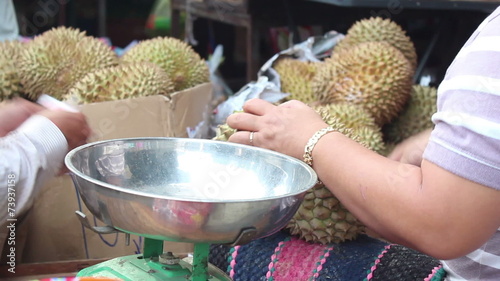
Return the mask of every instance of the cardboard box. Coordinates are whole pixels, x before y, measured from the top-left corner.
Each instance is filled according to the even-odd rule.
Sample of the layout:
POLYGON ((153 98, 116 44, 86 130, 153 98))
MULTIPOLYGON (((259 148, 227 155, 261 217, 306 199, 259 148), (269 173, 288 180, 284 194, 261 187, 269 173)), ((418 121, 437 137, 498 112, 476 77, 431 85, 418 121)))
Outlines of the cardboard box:
POLYGON ((205 138, 209 129, 209 120, 212 114, 211 101, 213 94, 213 86, 209 82, 193 88, 172 94, 171 99, 161 96, 153 96, 116 101, 105 102, 83 105, 80 109, 87 117, 90 126, 93 131, 93 135, 89 141, 107 140, 116 138, 139 137, 188 137, 205 138))
MULTIPOLYGON (((53 179, 45 185, 37 196, 34 204, 27 218, 29 225, 25 246, 22 255, 22 263, 48 262, 55 261, 107 258, 136 254, 142 251, 144 238, 131 235, 130 245, 125 245, 125 234, 120 233, 100 235, 83 227, 74 212, 78 210, 86 214, 91 224, 101 226, 105 225, 93 217, 79 197, 69 175, 53 179)), ((90 142, 117 138, 138 137, 191 137, 204 138, 209 130, 209 120, 212 112, 211 101, 213 93, 212 84, 208 83, 172 95, 171 99, 161 96, 154 96, 125 100, 82 105, 81 110, 87 117, 93 133, 90 142)), ((186 243, 164 242, 164 248, 169 251, 180 254, 192 253, 192 244, 186 243)))

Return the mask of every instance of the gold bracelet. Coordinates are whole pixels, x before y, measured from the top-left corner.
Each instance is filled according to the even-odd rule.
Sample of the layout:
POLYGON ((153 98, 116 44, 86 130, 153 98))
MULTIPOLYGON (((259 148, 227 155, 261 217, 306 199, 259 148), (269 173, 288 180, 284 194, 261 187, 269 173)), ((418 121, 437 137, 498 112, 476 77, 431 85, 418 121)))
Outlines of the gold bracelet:
POLYGON ((319 130, 309 139, 309 140, 305 147, 304 155, 303 156, 304 160, 303 161, 307 164, 312 167, 313 163, 312 152, 315 146, 321 137, 330 132, 332 132, 336 131, 335 129, 330 126, 327 127, 319 130))

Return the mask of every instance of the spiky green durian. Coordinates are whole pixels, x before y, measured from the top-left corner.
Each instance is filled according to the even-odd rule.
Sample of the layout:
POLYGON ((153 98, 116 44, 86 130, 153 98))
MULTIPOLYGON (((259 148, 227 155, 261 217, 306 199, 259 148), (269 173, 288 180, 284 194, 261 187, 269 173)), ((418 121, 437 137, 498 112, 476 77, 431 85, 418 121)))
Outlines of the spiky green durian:
POLYGON ((427 129, 432 128, 434 125, 431 119, 432 115, 437 112, 437 89, 433 87, 417 85, 413 85, 410 97, 404 109, 395 120, 383 127, 384 136, 387 142, 398 143, 409 137, 427 129))
POLYGON ((383 139, 383 135, 380 128, 378 127, 362 127, 354 129, 353 128, 353 133, 359 137, 365 145, 375 152, 382 155, 386 148, 385 149, 385 144, 383 139))
POLYGON ((42 37, 38 36, 38 40, 42 39, 45 40, 60 40, 60 38, 64 38, 69 43, 77 43, 82 39, 86 37, 86 32, 80 30, 75 28, 60 26, 62 27, 53 28, 47 31, 42 34, 43 35, 42 37))
POLYGON ((329 115, 335 117, 348 128, 354 129, 362 127, 369 127, 378 128, 373 117, 360 105, 351 103, 347 103, 335 103, 318 106, 315 108, 321 108, 327 111, 329 115))
POLYGON ((31 99, 35 100, 42 94, 48 94, 58 99, 62 99, 73 85, 77 81, 88 73, 100 69, 117 65, 118 63, 118 57, 110 47, 100 40, 90 36, 86 36, 85 33, 77 29, 66 27, 58 27, 45 32, 35 38, 27 44, 25 50, 21 54, 19 62, 19 72, 25 92, 31 99))
POLYGON ((164 95, 168 96, 170 93, 174 92, 173 85, 168 76, 160 67, 151 63, 143 62, 141 63, 135 63, 121 64, 117 66, 100 69, 87 74, 81 79, 75 83, 73 87, 69 90, 66 98, 73 103, 91 103, 114 100, 120 100, 130 98, 153 95, 164 95))
POLYGON ((190 45, 178 39, 170 37, 159 37, 142 41, 126 52, 121 58, 123 62, 143 62, 143 61, 155 63, 161 67, 169 76, 174 85, 176 91, 184 90, 209 81, 209 70, 205 61, 194 51, 190 45))
POLYGON ((360 43, 369 42, 386 42, 400 50, 409 61, 413 72, 417 65, 417 56, 415 47, 411 39, 406 35, 406 31, 402 29, 402 27, 390 19, 385 19, 378 17, 371 17, 371 18, 360 20, 354 23, 348 30, 345 37, 334 47, 334 52, 339 52, 343 50, 349 49, 360 43))
POLYGON ((374 118, 377 125, 381 126, 391 121, 400 113, 410 94, 412 82, 412 76, 408 60, 404 56, 399 50, 384 42, 368 42, 359 44, 350 49, 340 53, 333 53, 319 68, 312 84, 315 93, 322 104, 337 103, 350 103, 362 105, 374 118))
POLYGON ((286 227, 292 235, 296 235, 307 241, 324 244, 331 243, 339 243, 348 240, 353 240, 357 238, 359 234, 365 232, 365 226, 359 222, 325 186, 321 184, 318 184, 307 191, 298 211, 295 214, 286 227))
POLYGON ((380 153, 385 149, 381 129, 375 122, 374 118, 360 105, 348 103, 340 103, 336 104, 331 104, 320 106, 322 108, 327 111, 331 116, 336 118, 348 128, 352 129, 355 135, 359 136, 360 140, 367 144, 369 148, 378 153, 380 153))
MULTIPOLYGON (((223 141, 228 141, 229 137, 234 134, 237 130, 232 128, 226 123, 224 124, 222 124, 218 125, 215 131, 215 137, 211 138, 214 140, 223 141)), ((234 113, 243 112, 242 110, 236 110, 232 112, 234 113)))
POLYGON ((19 58, 20 53, 22 50, 24 44, 19 41, 0 41, 0 101, 7 99, 9 99, 22 93, 22 88, 17 66, 19 58))
POLYGON ((284 58, 279 60, 274 64, 273 68, 277 71, 280 76, 281 90, 284 93, 291 93, 285 100, 293 100, 293 99, 301 101, 307 104, 310 104, 317 101, 317 97, 312 90, 311 82, 316 73, 318 62, 302 61, 290 58, 284 58))
POLYGON ((213 139, 213 140, 224 141, 228 141, 229 137, 235 133, 236 131, 236 129, 231 128, 226 122, 226 124, 222 124, 216 127, 216 135, 213 139))

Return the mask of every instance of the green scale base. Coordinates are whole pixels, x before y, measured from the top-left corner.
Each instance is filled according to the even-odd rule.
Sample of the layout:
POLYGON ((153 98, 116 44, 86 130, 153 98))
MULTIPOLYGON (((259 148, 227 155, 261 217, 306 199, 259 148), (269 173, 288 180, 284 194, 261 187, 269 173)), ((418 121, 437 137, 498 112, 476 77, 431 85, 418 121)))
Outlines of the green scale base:
POLYGON ((126 281, 160 281, 231 281, 231 278, 221 270, 214 266, 208 263, 209 244, 195 244, 194 249, 194 256, 185 258, 181 260, 170 253, 163 253, 163 241, 145 238, 144 254, 134 255, 119 257, 106 261, 84 269, 77 273, 77 277, 98 277, 117 278, 126 281))
MULTIPOLYGON (((84 269, 79 272, 77 277, 99 277, 118 278, 127 281, 149 280, 154 281, 158 280, 179 281, 194 280, 192 274, 192 261, 189 257, 182 260, 176 265, 165 265, 156 261, 144 259, 142 255, 130 255, 132 256, 119 257, 84 269)), ((208 278, 204 277, 197 279, 211 281, 232 281, 224 272, 209 263, 208 268, 208 278)))

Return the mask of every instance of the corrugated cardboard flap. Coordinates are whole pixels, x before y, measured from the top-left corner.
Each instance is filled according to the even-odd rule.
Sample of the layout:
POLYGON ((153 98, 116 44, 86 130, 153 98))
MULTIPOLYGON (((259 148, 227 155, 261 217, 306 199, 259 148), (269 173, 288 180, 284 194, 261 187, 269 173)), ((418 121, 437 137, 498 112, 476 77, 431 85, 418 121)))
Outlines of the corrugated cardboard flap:
POLYGON ((201 125, 208 129, 210 117, 212 113, 211 102, 213 95, 213 84, 209 83, 205 83, 189 89, 175 93, 171 96, 172 102, 170 103, 171 109, 169 112, 169 122, 171 125, 169 128, 169 135, 177 137, 188 137, 187 129, 194 128, 200 125, 200 121, 206 123, 201 125))
POLYGON ((82 106, 81 110, 86 116, 93 133, 92 137, 89 141, 105 140, 118 138, 139 137, 153 137, 170 136, 169 132, 170 130, 169 115, 171 100, 167 97, 158 95, 124 100, 87 104, 82 106))

